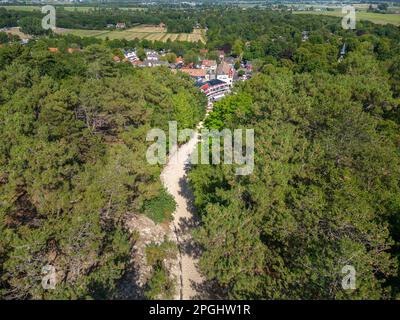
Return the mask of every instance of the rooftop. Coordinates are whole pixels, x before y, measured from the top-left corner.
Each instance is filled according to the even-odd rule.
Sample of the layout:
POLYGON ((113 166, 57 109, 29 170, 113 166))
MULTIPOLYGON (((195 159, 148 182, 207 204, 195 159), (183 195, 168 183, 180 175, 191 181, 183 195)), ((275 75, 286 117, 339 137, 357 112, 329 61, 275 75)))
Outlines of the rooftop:
POLYGON ((205 82, 196 83, 195 86, 197 87, 201 87, 207 84, 210 86, 214 86, 224 84, 225 84, 227 83, 218 79, 213 79, 205 82))
POLYGON ((217 64, 218 63, 214 60, 204 60, 202 61, 202 65, 203 65, 207 67, 216 66, 217 64))
POLYGON ((227 64, 224 60, 219 66, 218 64, 217 71, 216 69, 218 75, 226 75, 230 74, 231 68, 228 63, 227 64))
POLYGON ((185 68, 181 68, 180 71, 181 71, 188 74, 193 77, 205 77, 206 75, 206 71, 203 69, 199 69, 185 68))

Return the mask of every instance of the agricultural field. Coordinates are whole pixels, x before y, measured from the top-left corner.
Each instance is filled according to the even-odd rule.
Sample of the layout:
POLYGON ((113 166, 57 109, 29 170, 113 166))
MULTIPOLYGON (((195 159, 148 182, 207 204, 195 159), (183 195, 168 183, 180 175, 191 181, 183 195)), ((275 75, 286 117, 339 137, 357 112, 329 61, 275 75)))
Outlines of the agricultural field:
MULTIPOLYGON (((387 24, 400 25, 400 14, 385 14, 369 12, 361 11, 356 11, 356 19, 370 21, 377 24, 387 24)), ((334 11, 296 11, 292 13, 297 14, 311 14, 324 15, 340 17, 344 16, 340 10, 336 10, 334 11)))
POLYGON ((168 33, 166 28, 156 26, 144 25, 140 25, 129 29, 123 30, 95 30, 73 29, 57 29, 56 32, 60 34, 71 34, 82 37, 87 36, 95 37, 103 39, 124 39, 128 40, 141 39, 145 39, 151 41, 161 41, 166 42, 167 40, 174 41, 182 41, 195 42, 200 41, 204 43, 206 42, 206 31, 203 29, 194 29, 192 33, 168 33))
POLYGON ((98 37, 102 35, 103 34, 107 34, 111 31, 103 30, 93 30, 75 29, 71 29, 57 28, 55 32, 59 34, 70 34, 81 37, 87 36, 88 37, 98 37))

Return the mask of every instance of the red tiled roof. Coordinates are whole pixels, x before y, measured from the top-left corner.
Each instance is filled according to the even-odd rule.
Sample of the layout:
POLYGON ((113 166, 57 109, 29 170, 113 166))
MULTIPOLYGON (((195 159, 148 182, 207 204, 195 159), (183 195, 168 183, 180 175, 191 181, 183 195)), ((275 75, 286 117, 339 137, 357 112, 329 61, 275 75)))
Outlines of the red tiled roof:
POLYGON ((216 66, 217 64, 215 60, 203 60, 202 63, 202 65, 207 67, 216 66))
POLYGON ((179 70, 181 71, 188 74, 193 77, 205 77, 206 75, 206 71, 203 69, 197 69, 187 68, 183 68, 179 70))
POLYGON ((231 73, 231 68, 224 60, 219 66, 218 64, 217 70, 217 74, 221 74, 230 75, 231 73))
POLYGON ((58 52, 58 48, 54 48, 51 47, 47 49, 50 50, 48 51, 55 53, 53 52, 58 52))

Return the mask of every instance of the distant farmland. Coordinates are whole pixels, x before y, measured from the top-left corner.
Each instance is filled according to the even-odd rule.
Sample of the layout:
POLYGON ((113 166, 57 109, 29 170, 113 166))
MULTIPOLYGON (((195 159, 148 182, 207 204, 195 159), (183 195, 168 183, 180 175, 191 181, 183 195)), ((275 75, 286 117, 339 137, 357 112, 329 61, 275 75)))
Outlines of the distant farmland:
POLYGON ((166 29, 158 26, 140 25, 129 29, 123 30, 96 30, 74 29, 57 29, 56 33, 63 34, 71 34, 82 37, 88 36, 103 39, 107 38, 111 40, 116 39, 124 39, 128 40, 141 39, 145 39, 151 41, 161 41, 165 42, 169 39, 171 41, 182 41, 195 42, 200 41, 204 43, 206 42, 206 31, 203 29, 194 29, 192 33, 168 33, 166 29))
MULTIPOLYGON (((386 14, 376 13, 361 11, 356 11, 356 19, 370 21, 377 24, 387 24, 400 25, 400 14, 386 14)), ((340 10, 333 11, 294 11, 293 14, 311 14, 324 15, 340 17, 344 16, 340 10)))
MULTIPOLYGON (((67 11, 73 11, 86 12, 92 9, 103 8, 111 9, 113 7, 107 6, 76 6, 78 7, 70 6, 61 6, 55 5, 56 10, 60 8, 61 9, 62 8, 67 11)), ((27 5, 25 6, 9 5, 11 6, 5 5, 0 5, 0 7, 4 7, 8 10, 23 11, 41 11, 41 6, 31 6, 27 5)), ((118 9, 123 10, 146 10, 146 8, 124 7, 118 7, 118 9)))

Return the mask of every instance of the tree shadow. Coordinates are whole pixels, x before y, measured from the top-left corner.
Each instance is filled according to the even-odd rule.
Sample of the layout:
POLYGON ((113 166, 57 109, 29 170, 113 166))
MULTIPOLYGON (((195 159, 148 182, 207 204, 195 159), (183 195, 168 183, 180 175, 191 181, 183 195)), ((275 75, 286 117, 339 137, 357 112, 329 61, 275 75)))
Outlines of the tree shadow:
MULTIPOLYGON (((112 295, 114 300, 145 300, 144 291, 145 290, 144 286, 139 283, 138 271, 133 262, 129 262, 129 264, 125 270, 124 274, 118 282, 116 287, 112 295)), ((134 256, 136 254, 136 250, 134 248, 131 256, 134 256)))
MULTIPOLYGON (((180 191, 179 193, 185 200, 186 209, 191 213, 191 217, 183 217, 179 219, 177 231, 180 242, 180 249, 183 254, 188 255, 198 260, 202 256, 203 249, 201 245, 193 239, 191 235, 193 231, 201 226, 201 220, 197 213, 195 205, 195 198, 188 180, 188 173, 191 168, 191 164, 189 162, 185 164, 185 175, 179 181, 180 191)), ((191 280, 191 286, 197 294, 192 299, 199 300, 221 300, 227 298, 227 291, 222 288, 214 281, 206 280, 200 283, 197 283, 191 280)))
POLYGON ((185 173, 184 177, 180 178, 179 181, 180 190, 182 190, 178 193, 185 199, 187 210, 192 213, 192 214, 195 219, 195 220, 199 220, 197 214, 197 210, 194 204, 195 199, 190 185, 188 181, 187 175, 187 171, 186 167, 189 165, 185 165, 185 173))
POLYGON ((219 286, 218 285, 216 281, 208 280, 199 284, 192 281, 191 282, 191 287, 198 293, 191 299, 196 300, 223 300, 227 299, 227 294, 226 290, 225 290, 219 286))
POLYGON ((185 218, 180 218, 178 223, 179 227, 178 237, 179 235, 181 252, 186 255, 190 256, 196 259, 199 259, 202 253, 203 249, 201 245, 193 239, 190 235, 193 229, 198 227, 198 224, 191 219, 185 218))

